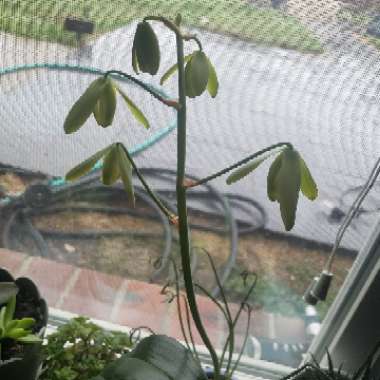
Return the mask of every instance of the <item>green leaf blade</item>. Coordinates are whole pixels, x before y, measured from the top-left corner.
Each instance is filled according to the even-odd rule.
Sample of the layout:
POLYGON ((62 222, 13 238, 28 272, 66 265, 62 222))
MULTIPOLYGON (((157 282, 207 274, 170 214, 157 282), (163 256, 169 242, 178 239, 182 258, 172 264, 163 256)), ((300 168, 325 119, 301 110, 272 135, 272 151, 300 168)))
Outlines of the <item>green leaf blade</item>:
MULTIPOLYGON (((160 80, 160 85, 163 85, 177 70, 178 72, 178 64, 174 64, 164 73, 160 80)), ((191 59, 192 55, 193 54, 189 54, 184 57, 184 63, 186 63, 191 59)))
POLYGON ((134 70, 137 66, 141 71, 153 75, 155 75, 158 71, 160 63, 160 52, 159 43, 156 35, 153 29, 147 21, 141 21, 137 26, 136 32, 134 38, 133 46, 132 63, 134 70))
POLYGON ((28 335, 28 332, 25 330, 21 328, 15 328, 6 332, 6 336, 9 338, 17 340, 28 335))
POLYGON ((27 330, 31 328, 35 325, 35 319, 33 318, 24 318, 20 320, 17 320, 17 327, 20 328, 24 328, 22 329, 27 330))
POLYGON ((207 86, 207 90, 212 98, 215 98, 217 95, 219 87, 219 84, 216 71, 210 60, 208 59, 209 72, 209 76, 207 86))
POLYGON ((81 128, 87 120, 92 113, 101 94, 105 83, 105 78, 104 77, 94 80, 90 85, 75 103, 70 110, 65 120, 64 125, 64 130, 66 134, 70 134, 75 132, 81 128))
POLYGON ((150 125, 147 119, 143 113, 135 104, 125 93, 123 90, 118 87, 117 89, 121 96, 122 96, 134 118, 147 129, 149 129, 150 125))
POLYGON ((107 154, 112 147, 112 145, 96 153, 92 156, 85 160, 83 162, 76 166, 72 169, 66 174, 65 179, 68 181, 73 181, 81 177, 89 172, 101 158, 107 154))
POLYGON ((282 153, 280 153, 275 159, 269 169, 267 177, 267 195, 269 199, 273 202, 277 200, 278 200, 276 185, 276 178, 281 167, 282 161, 282 153))
POLYGON ((7 327, 7 326, 12 320, 15 312, 16 306, 16 296, 12 296, 5 307, 4 322, 4 326, 7 327))
POLYGON ((301 178, 299 154, 294 150, 289 148, 284 150, 282 154, 282 162, 281 167, 275 179, 275 184, 278 202, 280 203, 280 207, 281 215, 286 231, 290 231, 294 227, 301 183, 301 178))
POLYGON ((300 157, 301 180, 301 190, 305 197, 306 197, 310 200, 315 200, 318 196, 318 189, 316 184, 304 160, 300 157))
POLYGON ((124 150, 124 147, 120 144, 118 144, 118 156, 119 168, 122 181, 124 185, 124 188, 132 205, 135 206, 135 198, 132 179, 132 166, 124 150))
POLYGON ((242 166, 236 170, 227 178, 226 183, 229 185, 234 183, 240 180, 248 175, 257 168, 267 159, 272 155, 275 153, 272 153, 267 155, 254 159, 250 162, 242 166))
POLYGON ((203 51, 196 51, 192 56, 185 68, 185 77, 186 95, 190 98, 194 98, 201 95, 205 90, 207 86, 209 79, 209 68, 208 59, 203 51))
POLYGON ((116 110, 116 90, 113 83, 111 79, 107 78, 104 86, 100 96, 94 108, 93 114, 98 124, 104 128, 105 128, 111 125, 114 119, 115 114, 116 110))
POLYGON ((109 185, 107 186, 114 184, 120 177, 120 173, 118 159, 117 145, 113 145, 109 152, 105 155, 103 164, 102 177, 102 181, 104 185, 109 185))
POLYGON ((0 304, 3 304, 7 302, 11 297, 16 295, 18 293, 18 289, 17 285, 13 282, 3 282, 5 283, 0 283, 0 304))
POLYGON ((18 341, 23 343, 30 344, 42 343, 42 339, 37 336, 37 335, 32 334, 28 334, 26 335, 21 337, 17 339, 18 341))

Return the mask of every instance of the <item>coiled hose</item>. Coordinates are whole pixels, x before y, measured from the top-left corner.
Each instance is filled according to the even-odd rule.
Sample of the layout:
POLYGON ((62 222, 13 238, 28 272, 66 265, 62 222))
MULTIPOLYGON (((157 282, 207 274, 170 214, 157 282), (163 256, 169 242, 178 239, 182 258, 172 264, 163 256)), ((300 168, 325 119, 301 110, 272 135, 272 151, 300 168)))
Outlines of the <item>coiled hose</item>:
MULTIPOLYGON (((119 230, 109 231, 76 231, 66 232, 50 230, 39 230, 31 223, 31 218, 41 215, 61 213, 67 211, 83 213, 88 212, 103 212, 107 214, 123 214, 148 218, 158 220, 163 226, 164 246, 159 263, 151 278, 154 282, 167 269, 172 249, 172 242, 175 237, 167 219, 141 187, 136 186, 136 197, 144 203, 151 211, 135 209, 106 206, 65 206, 64 201, 87 197, 91 197, 95 200, 105 196, 114 199, 126 200, 126 194, 120 186, 105 187, 99 183, 98 172, 94 172, 75 183, 55 187, 51 185, 52 180, 46 180, 42 183, 32 185, 25 192, 21 203, 19 198, 14 200, 20 204, 9 213, 5 223, 2 236, 3 244, 7 249, 15 249, 16 244, 20 243, 20 233, 29 236, 42 256, 47 258, 51 256, 45 238, 64 239, 95 239, 101 237, 132 236, 152 236, 151 232, 119 230)), ((207 209, 213 208, 212 217, 224 218, 224 227, 214 226, 209 227, 198 223, 191 223, 189 228, 228 235, 230 243, 228 259, 220 270, 221 283, 224 283, 235 265, 238 251, 238 235, 250 233, 265 226, 266 216, 262 207, 252 199, 230 194, 223 195, 210 184, 206 184, 201 191, 197 190, 189 191, 188 195, 190 204, 195 202, 197 204, 189 210, 196 211, 204 205, 207 209), (252 216, 252 220, 239 231, 233 210, 239 210, 252 216)), ((176 172, 165 169, 141 168, 142 174, 151 181, 161 181, 167 188, 157 188, 157 193, 169 209, 176 211, 174 186, 176 172)), ((16 168, 15 173, 31 177, 34 173, 16 168)), ((0 170, 13 171, 8 165, 0 170)), ((218 295, 218 289, 214 288, 213 294, 218 295)), ((190 179, 196 180, 195 176, 189 176, 190 179)), ((157 232, 152 235, 157 236, 157 232)))

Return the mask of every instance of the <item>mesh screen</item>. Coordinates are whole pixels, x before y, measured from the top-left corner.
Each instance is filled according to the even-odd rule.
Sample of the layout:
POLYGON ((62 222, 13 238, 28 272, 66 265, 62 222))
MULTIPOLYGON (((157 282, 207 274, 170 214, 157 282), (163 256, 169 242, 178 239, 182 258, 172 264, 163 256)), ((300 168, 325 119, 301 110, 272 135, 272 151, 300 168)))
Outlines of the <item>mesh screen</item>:
MULTIPOLYGON (((130 83, 120 80, 121 85, 144 110, 153 127, 147 132, 133 120, 125 107, 118 107, 114 127, 102 130, 91 120, 75 135, 65 136, 62 125, 68 110, 95 76, 89 69, 131 71, 131 47, 137 20, 147 14, 158 14, 172 17, 181 12, 185 26, 199 36, 218 73, 220 90, 215 100, 205 95, 188 103, 188 135, 187 174, 203 177, 257 150, 278 142, 289 141, 300 151, 311 169, 319 188, 319 198, 313 203, 301 197, 298 209, 296 228, 284 236, 278 206, 267 201, 266 192, 267 165, 232 187, 226 185, 224 177, 212 183, 220 193, 231 193, 253 199, 259 206, 248 212, 240 208, 233 208, 234 215, 239 221, 252 222, 262 227, 250 249, 256 251, 262 249, 263 239, 272 239, 280 244, 277 249, 286 253, 295 245, 305 256, 299 259, 300 273, 309 279, 313 275, 306 266, 312 251, 325 250, 333 243, 339 224, 370 172, 380 151, 377 143, 379 118, 379 88, 380 9, 375 1, 300 0, 114 1, 29 0, 10 1, 2 0, 0 20, 1 61, 0 95, 1 135, 0 163, 31 171, 38 171, 50 176, 62 176, 77 163, 113 141, 121 141, 133 150, 145 143, 148 147, 135 157, 140 166, 175 170, 176 164, 176 129, 172 130, 157 142, 149 140, 173 124, 176 116, 130 83), (94 22, 95 33, 79 35, 63 29, 67 16, 94 22)), ((361 248, 377 218, 378 196, 375 187, 342 243, 346 250, 341 269, 345 275, 356 251, 361 248)), ((153 24, 159 36, 162 55, 161 72, 174 63, 175 52, 173 35, 160 25, 153 24)), ((53 259, 67 262, 64 256, 74 243, 68 241, 54 248, 61 253, 53 259)), ((65 305, 60 295, 53 306, 81 313, 81 308, 65 305)), ((163 89, 168 95, 176 96, 176 82, 173 77, 163 89)), ((142 80, 159 88, 159 76, 140 75, 142 80)), ((15 241, 10 248, 28 253, 28 244, 19 245, 15 241)), ((194 202, 194 207, 207 210, 213 197, 208 202, 194 202)), ((281 341, 305 341, 305 336, 295 339, 286 335, 281 341)), ((164 179, 150 178, 158 187, 165 183, 164 179)), ((302 286, 295 286, 297 298, 301 298, 302 286)), ((9 191, 18 192, 17 179, 9 191)), ((98 270, 106 261, 98 257, 98 270)), ((189 42, 185 48, 190 51, 195 47, 189 42)), ((273 338, 270 333, 261 335, 269 339, 273 338)), ((135 249, 142 255, 143 246, 135 249)), ((73 213, 72 225, 77 227, 73 213)), ((89 293, 97 297, 95 289, 89 293)), ((80 259, 75 265, 81 267, 80 259)))

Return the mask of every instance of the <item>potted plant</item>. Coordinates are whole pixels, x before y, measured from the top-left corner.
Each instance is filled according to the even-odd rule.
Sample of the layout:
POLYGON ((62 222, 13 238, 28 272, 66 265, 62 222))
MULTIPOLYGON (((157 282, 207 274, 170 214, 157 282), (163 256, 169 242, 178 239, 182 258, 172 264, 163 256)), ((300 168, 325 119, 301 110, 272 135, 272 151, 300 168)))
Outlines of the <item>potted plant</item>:
POLYGON ((199 186, 228 173, 227 183, 232 184, 248 175, 268 159, 273 158, 267 177, 267 191, 269 200, 279 203, 281 215, 286 231, 294 226, 300 191, 311 200, 316 199, 318 192, 317 187, 304 160, 289 142, 278 143, 260 150, 221 170, 197 181, 187 179, 185 170, 186 166, 187 101, 202 95, 206 91, 213 97, 217 96, 219 84, 216 71, 197 36, 186 32, 181 26, 181 17, 177 16, 176 20, 172 21, 164 17, 148 16, 138 23, 132 47, 132 67, 136 74, 142 72, 156 75, 160 66, 160 50, 159 41, 152 26, 154 22, 161 23, 172 32, 176 43, 176 61, 160 79, 163 85, 173 74, 177 74, 178 99, 167 98, 134 76, 118 70, 111 70, 93 81, 71 108, 64 122, 64 129, 67 135, 78 131, 93 114, 98 126, 105 128, 113 124, 118 97, 124 100, 132 115, 144 128, 149 128, 149 122, 140 109, 123 89, 119 87, 114 79, 118 77, 125 77, 140 87, 164 105, 175 109, 177 113, 177 178, 176 182, 177 210, 174 214, 159 198, 144 177, 124 144, 116 142, 96 153, 69 171, 66 176, 66 180, 74 180, 88 173, 99 160, 103 160, 101 180, 106 185, 111 185, 121 178, 130 201, 134 204, 134 197, 132 173, 136 175, 146 191, 162 212, 179 232, 181 269, 175 268, 176 277, 173 294, 177 301, 179 317, 186 347, 168 336, 152 335, 141 340, 133 350, 108 366, 95 380, 135 379, 152 379, 167 380, 181 377, 190 380, 207 378, 201 367, 192 337, 190 317, 209 352, 213 365, 213 380, 231 379, 241 356, 235 362, 232 355, 235 347, 235 337, 234 332, 237 321, 245 310, 248 314, 247 335, 249 328, 251 309, 247 302, 257 280, 254 275, 247 277, 247 295, 236 315, 232 315, 216 271, 210 256, 210 261, 220 292, 219 300, 198 284, 194 284, 191 268, 191 250, 187 212, 187 202, 186 193, 189 188, 199 186), (229 332, 222 354, 218 355, 202 322, 196 300, 196 289, 212 299, 225 317, 229 332), (195 49, 185 57, 184 43, 194 43, 195 49), (179 284, 183 284, 185 292, 182 296, 179 284))
POLYGON ((19 278, 15 280, 6 270, 0 268, 0 378, 5 379, 15 379, 36 380, 41 364, 41 345, 44 332, 47 322, 47 306, 45 301, 41 297, 35 284, 29 278, 19 278))
POLYGON ((76 317, 58 328, 57 331, 51 334, 46 337, 46 343, 43 347, 43 354, 44 362, 43 369, 41 373, 40 380, 76 380, 89 379, 97 375, 108 364, 129 351, 132 346, 132 342, 129 335, 121 332, 109 331, 105 330, 94 323, 83 317, 76 317))
POLYGON ((342 363, 338 369, 334 364, 329 352, 327 352, 328 368, 323 368, 316 362, 312 363, 308 362, 307 363, 285 377, 282 380, 324 380, 375 380, 379 378, 375 374, 374 368, 375 360, 380 350, 380 343, 378 343, 371 351, 363 363, 354 373, 350 374, 344 372, 342 363))

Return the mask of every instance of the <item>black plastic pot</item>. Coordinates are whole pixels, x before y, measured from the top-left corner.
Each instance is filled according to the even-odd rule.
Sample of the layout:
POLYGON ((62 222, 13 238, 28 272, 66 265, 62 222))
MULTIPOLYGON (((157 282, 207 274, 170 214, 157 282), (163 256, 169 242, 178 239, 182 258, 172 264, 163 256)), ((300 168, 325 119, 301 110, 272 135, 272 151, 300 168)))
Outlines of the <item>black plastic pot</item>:
MULTIPOLYGON (((32 317, 37 321, 33 332, 43 338, 48 318, 48 308, 45 300, 41 297, 37 287, 29 278, 22 277, 15 280, 8 271, 0 268, 0 282, 15 281, 19 289, 16 299, 15 319, 20 319, 26 317, 32 317)), ((3 361, 0 365, 0 379, 13 380, 36 380, 42 363, 41 344, 23 344, 22 351, 17 357, 13 357, 8 360, 3 361)))

